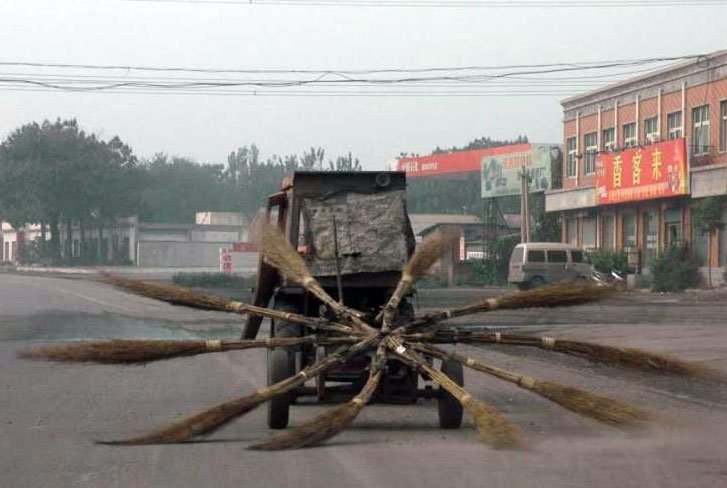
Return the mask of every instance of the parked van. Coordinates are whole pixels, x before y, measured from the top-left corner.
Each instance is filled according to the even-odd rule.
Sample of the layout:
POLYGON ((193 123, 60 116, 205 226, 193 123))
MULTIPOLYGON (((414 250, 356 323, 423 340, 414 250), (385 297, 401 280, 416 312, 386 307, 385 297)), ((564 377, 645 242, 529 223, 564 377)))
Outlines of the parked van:
POLYGON ((584 281, 590 279, 592 267, 582 249, 567 244, 543 242, 530 242, 516 245, 510 257, 508 281, 523 289, 530 289, 547 283, 562 282, 584 281))

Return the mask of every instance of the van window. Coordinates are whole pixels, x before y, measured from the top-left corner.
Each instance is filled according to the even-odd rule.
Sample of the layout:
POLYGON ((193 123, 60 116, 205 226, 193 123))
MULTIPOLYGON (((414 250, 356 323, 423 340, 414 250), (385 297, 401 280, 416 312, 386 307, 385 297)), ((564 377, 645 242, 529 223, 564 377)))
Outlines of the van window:
POLYGON ((572 261, 575 263, 582 263, 587 262, 584 255, 583 251, 577 250, 578 251, 575 250, 571 251, 572 261))
POLYGON ((567 254, 565 250, 554 250, 552 251, 548 251, 548 262, 553 263, 567 263, 567 254))
POLYGON ((521 247, 515 247, 511 255, 510 262, 516 264, 522 263, 523 253, 523 248, 521 247))
POLYGON ((527 255, 529 264, 530 263, 539 262, 545 262, 545 251, 541 250, 529 250, 527 255))

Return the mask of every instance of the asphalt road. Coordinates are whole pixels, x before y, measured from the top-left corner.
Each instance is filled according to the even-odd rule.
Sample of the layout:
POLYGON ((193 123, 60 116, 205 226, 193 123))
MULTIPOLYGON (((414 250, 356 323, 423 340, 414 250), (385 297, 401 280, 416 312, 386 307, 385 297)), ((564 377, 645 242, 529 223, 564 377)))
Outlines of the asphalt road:
MULTIPOLYGON (((174 360, 137 367, 59 365, 18 360, 16 352, 38 342, 92 338, 139 338, 234 337, 239 333, 240 319, 231 315, 187 310, 133 296, 92 281, 0 274, 0 487, 397 487, 708 487, 727 486, 727 387, 723 384, 659 377, 598 365, 544 351, 502 347, 486 350, 460 349, 504 367, 612 395, 662 412, 669 420, 648 432, 626 433, 582 419, 524 390, 478 374, 466 373, 467 389, 492 403, 523 429, 530 443, 527 451, 496 451, 481 445, 470 423, 457 432, 437 429, 436 403, 423 401, 413 406, 374 405, 365 409, 351 428, 323 446, 295 451, 266 453, 246 450, 246 446, 269 436, 262 407, 201 442, 163 446, 115 447, 96 445, 92 440, 128 437, 265 385, 265 351, 246 351, 174 360)), ((727 372, 727 298, 718 294, 683 297, 633 294, 600 305, 579 307, 566 311, 538 310, 512 314, 499 312, 473 322, 490 326, 530 326, 532 331, 546 330, 558 336, 579 337, 669 352, 727 372)), ((422 291, 419 302, 424 307, 463 303, 489 290, 422 291)), ((292 409, 292 423, 297 424, 327 407, 298 405, 292 409)))

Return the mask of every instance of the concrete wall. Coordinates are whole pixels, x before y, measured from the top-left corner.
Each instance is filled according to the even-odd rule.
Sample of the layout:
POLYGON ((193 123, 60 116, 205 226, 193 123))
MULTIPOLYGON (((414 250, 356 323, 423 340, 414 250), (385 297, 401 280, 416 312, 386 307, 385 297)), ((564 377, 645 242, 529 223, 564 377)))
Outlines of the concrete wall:
POLYGON ((138 241, 137 246, 137 265, 141 267, 219 267, 219 249, 231 245, 228 243, 188 242, 138 241))

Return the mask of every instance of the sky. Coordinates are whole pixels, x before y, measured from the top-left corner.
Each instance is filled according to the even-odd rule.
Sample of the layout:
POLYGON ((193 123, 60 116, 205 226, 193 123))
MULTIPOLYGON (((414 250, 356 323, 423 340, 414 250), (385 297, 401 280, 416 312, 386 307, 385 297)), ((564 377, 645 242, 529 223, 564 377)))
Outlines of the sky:
MULTIPOLYGON (((114 0, 0 0, 0 61, 55 63, 222 68, 346 69, 523 64, 642 58, 706 53, 727 48, 724 26, 727 6, 688 6, 688 0, 674 7, 566 8, 545 7, 479 8, 368 7, 311 5, 238 5, 207 3, 169 3, 114 0)), ((381 169, 401 152, 427 153, 437 146, 462 145, 477 137, 512 138, 525 133, 533 142, 561 142, 562 136, 560 94, 533 96, 398 97, 218 96, 197 94, 40 91, 19 91, 0 84, 0 139, 24 123, 59 118, 76 118, 85 129, 107 138, 117 135, 144 158, 159 152, 188 157, 207 163, 224 163, 229 153, 242 145, 257 144, 263 155, 299 153, 312 146, 322 146, 329 157, 352 151, 367 169, 381 169)), ((0 66, 0 77, 21 71, 17 66, 0 66)))

